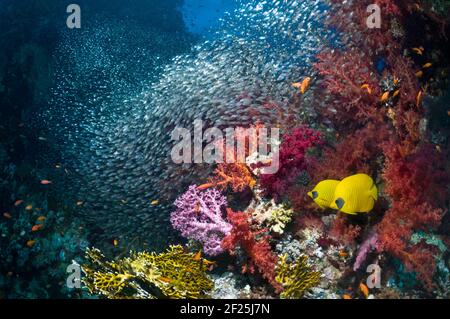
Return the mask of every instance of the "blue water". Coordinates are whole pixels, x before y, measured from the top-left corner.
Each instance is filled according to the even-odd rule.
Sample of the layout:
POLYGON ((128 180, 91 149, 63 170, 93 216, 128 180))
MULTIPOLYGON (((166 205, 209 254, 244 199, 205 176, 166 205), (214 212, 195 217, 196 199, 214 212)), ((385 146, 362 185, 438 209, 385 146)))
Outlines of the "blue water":
POLYGON ((238 5, 238 0, 185 0, 184 3, 180 9, 188 31, 204 37, 210 37, 213 31, 219 26, 221 18, 228 12, 232 12, 238 5))

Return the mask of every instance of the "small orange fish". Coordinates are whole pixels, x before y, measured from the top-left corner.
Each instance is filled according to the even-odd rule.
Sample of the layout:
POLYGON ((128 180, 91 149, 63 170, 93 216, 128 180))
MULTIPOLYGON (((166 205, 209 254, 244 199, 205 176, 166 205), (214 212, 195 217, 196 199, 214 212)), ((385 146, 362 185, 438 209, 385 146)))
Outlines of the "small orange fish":
POLYGON ((301 88, 300 89, 302 94, 304 94, 309 87, 311 79, 310 77, 306 77, 302 82, 301 84, 301 88))
POLYGON ((167 283, 171 283, 173 280, 169 278, 165 277, 160 277, 159 280, 164 282, 167 283))
POLYGON ((340 250, 339 252, 339 256, 344 258, 348 256, 348 253, 343 250, 340 250))
POLYGON ((17 200, 14 204, 15 207, 16 205, 16 207, 23 203, 25 201, 21 200, 17 200))
POLYGON ((28 240, 26 244, 27 246, 31 248, 32 247, 35 245, 36 241, 34 240, 28 240))
POLYGON ((154 200, 150 203, 154 206, 159 204, 159 200, 154 200))
POLYGON ((423 73, 424 74, 422 70, 421 70, 417 72, 416 71, 415 75, 418 79, 419 78, 423 77, 423 73))
POLYGON ((116 239, 113 240, 113 245, 116 246, 118 245, 118 240, 116 239))
POLYGON ((369 294, 369 290, 367 286, 363 283, 360 283, 359 288, 361 292, 362 292, 366 299, 367 299, 369 294))
POLYGON ((345 294, 341 297, 344 299, 352 299, 352 298, 349 294, 345 294))
POLYGON ((201 212, 201 207, 200 202, 197 202, 194 208, 194 212, 197 214, 200 214, 201 212))
POLYGON ((202 252, 200 249, 194 256, 193 259, 195 261, 199 261, 201 260, 202 252))
POLYGON ((295 88, 299 89, 302 94, 304 94, 307 90, 309 86, 311 79, 310 77, 306 77, 302 82, 292 83, 292 86, 295 88))
POLYGON ((29 211, 33 209, 33 207, 30 203, 30 205, 27 205, 25 208, 25 210, 29 211))
POLYGON ((384 102, 388 100, 389 96, 389 91, 385 92, 384 92, 381 97, 380 100, 382 102, 384 102))
POLYGON ((10 213, 6 212, 2 214, 4 215, 3 216, 8 219, 11 219, 12 217, 10 213))
POLYGON ((425 69, 432 67, 432 63, 428 62, 429 63, 426 63, 421 67, 425 69))
POLYGON ((44 222, 46 219, 46 217, 44 216, 40 216, 36 219, 40 222, 44 222))
POLYGON ((197 187, 198 190, 204 190, 210 188, 214 186, 214 184, 210 183, 205 183, 207 184, 203 184, 197 187))
POLYGON ((47 185, 52 184, 52 182, 48 180, 42 180, 40 183, 43 185, 47 185))
POLYGON ((415 47, 411 49, 415 52, 415 53, 419 55, 423 55, 424 49, 423 47, 418 47, 420 48, 415 47))
POLYGON ((395 76, 393 81, 396 86, 399 82, 399 79, 396 77, 395 76))
POLYGON ((400 89, 396 90, 393 94, 393 98, 397 97, 399 95, 400 91, 400 89))
POLYGON ((419 91, 416 97, 416 106, 419 107, 422 100, 423 94, 423 92, 421 91, 419 91))
POLYGON ((39 231, 43 226, 43 224, 37 224, 33 226, 31 230, 33 232, 39 231))
POLYGON ((366 90, 368 94, 372 94, 372 91, 369 85, 367 84, 363 84, 361 87, 361 89, 366 89, 366 90))

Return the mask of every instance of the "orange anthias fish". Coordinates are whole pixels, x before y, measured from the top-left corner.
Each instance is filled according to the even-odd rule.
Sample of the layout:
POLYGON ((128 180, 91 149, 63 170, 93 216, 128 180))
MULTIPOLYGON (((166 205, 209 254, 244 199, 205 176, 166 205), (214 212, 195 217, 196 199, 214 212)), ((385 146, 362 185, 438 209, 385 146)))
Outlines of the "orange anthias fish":
POLYGON ((165 277, 160 277, 159 280, 166 283, 171 283, 173 280, 169 278, 165 277))
POLYGON ((423 47, 418 47, 420 48, 415 47, 411 49, 415 52, 415 53, 419 55, 423 55, 424 49, 423 47))
POLYGON ((43 185, 47 185, 52 184, 52 182, 48 180, 41 180, 41 182, 39 182, 43 185))
POLYGON ((40 231, 38 230, 42 229, 43 225, 41 224, 37 224, 33 226, 31 230, 33 232, 40 231))
POLYGON ((31 248, 32 247, 33 247, 36 242, 35 240, 28 240, 26 244, 27 246, 31 248))
POLYGON ((339 256, 344 258, 348 256, 348 253, 343 250, 342 250, 340 251, 339 252, 339 256))
POLYGON ((393 96, 394 98, 398 96, 400 92, 400 89, 396 90, 393 94, 393 96))
POLYGON ((369 294, 369 290, 367 286, 365 284, 361 283, 360 282, 359 288, 361 292, 362 292, 366 299, 367 299, 369 294))
POLYGON ((372 91, 369 85, 367 84, 363 84, 361 87, 361 89, 366 89, 366 90, 368 94, 372 94, 372 91))
POLYGON ((422 100, 423 94, 423 92, 421 91, 419 91, 416 97, 416 106, 419 107, 422 100))
POLYGON ((432 63, 428 63, 430 62, 426 63, 422 66, 424 69, 429 68, 432 66, 432 63))
POLYGON ((381 97, 380 100, 382 102, 388 101, 387 100, 389 97, 389 91, 385 92, 384 92, 381 97))
POLYGON ((415 75, 417 78, 421 78, 423 75, 424 74, 422 70, 421 70, 417 72, 416 71, 415 75))
POLYGON ((27 205, 25 208, 25 210, 29 211, 33 209, 33 207, 30 203, 30 205, 27 205))
POLYGON ((17 200, 14 204, 15 207, 16 205, 16 207, 23 203, 25 201, 21 200, 17 200))
POLYGON ((197 187, 198 190, 204 190, 210 188, 214 186, 214 184, 210 183, 205 183, 207 184, 203 184, 197 187))
POLYGON ((310 77, 306 77, 302 82, 293 83, 292 86, 295 88, 300 89, 301 93, 304 94, 307 90, 309 87, 311 80, 311 78, 310 77))
POLYGON ((11 219, 12 217, 10 213, 6 212, 2 214, 4 215, 3 216, 8 219, 11 219))
POLYGON ((345 294, 341 297, 344 299, 352 299, 352 298, 349 294, 345 294))
POLYGON ((40 216, 36 219, 40 222, 44 222, 46 219, 46 217, 44 216, 40 216))
POLYGON ((202 252, 200 249, 194 256, 193 259, 195 261, 199 261, 201 260, 202 252))
POLYGON ((150 203, 154 206, 155 206, 159 204, 159 200, 154 200, 150 203))

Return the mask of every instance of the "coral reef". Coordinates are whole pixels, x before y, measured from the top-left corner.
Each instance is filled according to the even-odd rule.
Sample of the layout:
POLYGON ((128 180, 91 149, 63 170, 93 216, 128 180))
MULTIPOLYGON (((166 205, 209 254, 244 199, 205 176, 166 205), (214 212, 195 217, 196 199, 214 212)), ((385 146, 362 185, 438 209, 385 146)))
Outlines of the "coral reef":
POLYGON ((90 293, 98 294, 104 297, 114 299, 129 298, 138 299, 161 298, 205 298, 213 288, 213 282, 206 274, 206 270, 211 263, 205 259, 197 258, 195 254, 185 252, 182 246, 170 246, 166 252, 160 254, 145 252, 131 252, 130 256, 114 261, 107 261, 99 249, 91 248, 86 251, 87 262, 81 266, 84 273, 83 282, 90 293))
POLYGON ((286 260, 286 255, 281 256, 276 268, 276 275, 275 280, 284 287, 280 295, 281 298, 292 299, 297 299, 302 297, 306 291, 320 282, 320 278, 321 276, 319 272, 315 272, 311 270, 307 263, 307 257, 303 255, 300 257, 293 263, 288 263, 286 260))

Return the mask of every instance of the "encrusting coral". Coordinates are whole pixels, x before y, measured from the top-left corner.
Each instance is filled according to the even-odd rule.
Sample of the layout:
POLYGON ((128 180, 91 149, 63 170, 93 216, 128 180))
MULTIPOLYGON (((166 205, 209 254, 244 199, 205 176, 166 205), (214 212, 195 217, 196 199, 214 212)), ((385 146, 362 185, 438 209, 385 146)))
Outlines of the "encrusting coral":
POLYGON ((279 257, 280 259, 275 270, 276 273, 275 280, 284 288, 280 295, 281 298, 290 299, 295 299, 302 298, 305 292, 309 289, 317 285, 320 281, 321 276, 320 272, 315 272, 308 266, 307 261, 308 257, 305 255, 300 256, 294 263, 288 263, 286 260, 288 256, 284 255, 279 257))
POLYGON ((101 251, 95 248, 91 248, 86 251, 87 262, 81 266, 85 275, 82 280, 90 293, 95 294, 111 299, 125 299, 129 298, 138 299, 169 298, 173 299, 184 298, 207 298, 207 293, 213 289, 213 281, 206 275, 206 270, 212 264, 207 260, 203 259, 196 254, 185 252, 182 246, 169 246, 166 252, 158 254, 153 252, 131 252, 130 256, 114 261, 107 261, 101 251))
POLYGON ((261 198, 256 198, 246 211, 251 217, 260 227, 265 228, 267 227, 271 231, 278 234, 283 234, 286 226, 292 219, 293 211, 292 209, 288 208, 286 204, 277 204, 273 199, 269 201, 261 198))

